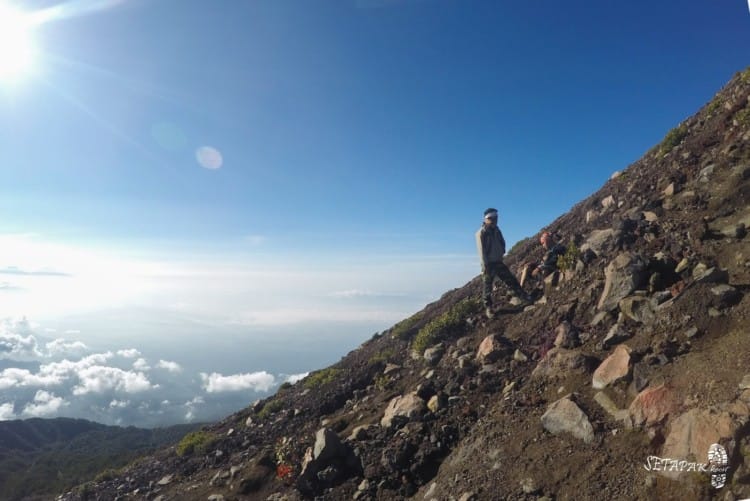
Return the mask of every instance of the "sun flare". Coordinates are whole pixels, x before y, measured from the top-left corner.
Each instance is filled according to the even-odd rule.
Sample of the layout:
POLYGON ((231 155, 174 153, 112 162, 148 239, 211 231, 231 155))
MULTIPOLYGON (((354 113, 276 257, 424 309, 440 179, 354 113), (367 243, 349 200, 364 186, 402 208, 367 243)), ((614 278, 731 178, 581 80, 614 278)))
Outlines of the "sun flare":
POLYGON ((34 47, 31 34, 32 24, 29 17, 22 12, 5 3, 0 0, 0 82, 16 80, 24 76, 32 69, 34 60, 34 47))

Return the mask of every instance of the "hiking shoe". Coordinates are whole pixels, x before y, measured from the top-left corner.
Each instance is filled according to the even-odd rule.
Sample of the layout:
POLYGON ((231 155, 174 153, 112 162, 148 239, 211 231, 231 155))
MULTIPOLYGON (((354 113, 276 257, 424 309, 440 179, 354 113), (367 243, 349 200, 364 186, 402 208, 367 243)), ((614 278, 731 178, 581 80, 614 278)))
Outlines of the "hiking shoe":
POLYGON ((491 307, 487 306, 485 310, 486 317, 489 319, 493 319, 495 315, 491 307))

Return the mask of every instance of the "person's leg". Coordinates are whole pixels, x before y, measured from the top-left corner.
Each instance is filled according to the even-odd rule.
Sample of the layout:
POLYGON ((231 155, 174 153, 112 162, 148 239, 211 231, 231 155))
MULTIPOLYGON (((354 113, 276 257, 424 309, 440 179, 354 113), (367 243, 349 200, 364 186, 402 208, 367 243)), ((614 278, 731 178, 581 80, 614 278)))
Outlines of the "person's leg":
POLYGON ((525 300, 527 296, 525 292, 515 277, 508 268, 503 262, 496 263, 496 272, 498 276, 506 285, 516 296, 525 300))
POLYGON ((495 271, 493 265, 488 264, 485 269, 482 275, 483 283, 483 303, 486 308, 490 308, 492 305, 492 288, 495 275, 495 271))

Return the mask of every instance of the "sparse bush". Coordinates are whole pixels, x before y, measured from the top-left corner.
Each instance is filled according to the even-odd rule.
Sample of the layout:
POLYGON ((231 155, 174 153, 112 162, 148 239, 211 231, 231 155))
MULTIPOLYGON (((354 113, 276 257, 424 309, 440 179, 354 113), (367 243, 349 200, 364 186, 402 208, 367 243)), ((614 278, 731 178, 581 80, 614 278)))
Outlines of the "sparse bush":
POLYGON ((414 351, 421 354, 427 348, 443 339, 453 336, 459 335, 465 331, 466 327, 466 320, 468 316, 479 311, 481 306, 480 302, 475 298, 466 298, 456 304, 447 311, 438 317, 432 320, 419 331, 414 340, 412 347, 414 351))
POLYGON ((665 137, 660 146, 660 151, 661 155, 665 155, 671 151, 674 148, 680 144, 687 135, 688 131, 686 126, 684 124, 670 130, 665 137))
POLYGON ((746 107, 736 113, 735 118, 739 124, 744 125, 750 125, 750 107, 746 107))
POLYGON ((558 269, 562 271, 571 270, 575 269, 576 264, 581 254, 580 250, 577 247, 572 241, 567 247, 566 251, 564 255, 558 257, 557 264, 558 269))
POLYGON ((377 376, 374 380, 374 385, 379 391, 383 391, 389 387, 391 383, 391 378, 387 375, 382 374, 377 376))
POLYGON ((331 367, 314 372, 304 379, 304 386, 307 388, 314 388, 332 382, 341 370, 331 367))
POLYGON ((119 472, 113 469, 107 469, 97 474, 94 480, 96 483, 108 481, 112 480, 118 476, 119 472))
POLYGON ((742 83, 750 83, 750 67, 741 72, 740 77, 742 83))
POLYGON ((204 454, 210 446, 216 441, 216 437, 212 434, 204 431, 195 431, 187 434, 176 447, 176 453, 180 456, 195 454, 204 454))
POLYGON ((264 405, 262 409, 258 413, 258 417, 262 419, 276 412, 277 412, 283 408, 283 403, 279 400, 271 400, 264 405))
POLYGON ((717 96, 709 103, 706 109, 707 113, 711 115, 712 115, 721 108, 722 104, 722 100, 717 96))
POLYGON ((284 391, 289 389, 292 387, 292 383, 287 381, 287 382, 282 383, 279 388, 279 391, 284 391))
POLYGON ((398 323, 392 328, 391 332, 391 336, 396 339, 403 339, 407 337, 409 333, 413 330, 417 322, 421 320, 423 316, 423 312, 418 312, 410 317, 398 323))
POLYGON ((393 357, 395 353, 393 349, 385 349, 371 356, 368 362, 371 366, 372 365, 382 362, 387 362, 393 357))

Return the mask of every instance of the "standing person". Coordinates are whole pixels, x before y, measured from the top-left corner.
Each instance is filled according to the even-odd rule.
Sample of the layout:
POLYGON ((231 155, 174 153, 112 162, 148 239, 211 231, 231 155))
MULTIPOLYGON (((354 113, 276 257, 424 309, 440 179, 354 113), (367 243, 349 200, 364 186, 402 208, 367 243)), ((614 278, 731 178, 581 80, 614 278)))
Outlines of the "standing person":
POLYGON ((504 263, 503 258, 505 251, 505 240, 497 225, 498 217, 498 211, 493 208, 487 208, 484 213, 484 221, 481 228, 476 232, 476 242, 481 264, 483 283, 483 300, 487 317, 491 319, 494 315, 492 308, 492 288, 495 277, 499 278, 513 291, 514 295, 520 299, 523 304, 530 304, 530 300, 516 279, 504 263))

